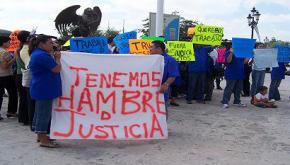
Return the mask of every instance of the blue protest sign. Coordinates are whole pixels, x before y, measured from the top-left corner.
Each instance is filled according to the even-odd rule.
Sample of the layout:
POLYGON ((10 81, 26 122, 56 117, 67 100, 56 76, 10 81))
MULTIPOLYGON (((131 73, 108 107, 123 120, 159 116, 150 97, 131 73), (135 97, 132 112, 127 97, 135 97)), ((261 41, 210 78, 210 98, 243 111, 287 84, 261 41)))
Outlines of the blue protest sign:
POLYGON ((128 32, 121 34, 117 35, 114 39, 115 40, 113 40, 117 47, 118 47, 120 55, 121 54, 129 54, 130 51, 129 46, 129 39, 136 39, 137 37, 137 32, 135 31, 130 31, 132 32, 128 32))
POLYGON ((107 54, 109 53, 108 44, 107 38, 103 37, 84 37, 80 38, 82 37, 78 38, 71 38, 70 41, 70 47, 71 51, 76 52, 82 52, 100 54, 107 54))
POLYGON ((288 62, 290 62, 290 46, 278 45, 274 47, 278 49, 278 62, 290 63, 288 62))
POLYGON ((252 58, 253 56, 253 50, 255 45, 256 39, 239 38, 232 38, 232 47, 234 50, 234 55, 239 58, 252 58))

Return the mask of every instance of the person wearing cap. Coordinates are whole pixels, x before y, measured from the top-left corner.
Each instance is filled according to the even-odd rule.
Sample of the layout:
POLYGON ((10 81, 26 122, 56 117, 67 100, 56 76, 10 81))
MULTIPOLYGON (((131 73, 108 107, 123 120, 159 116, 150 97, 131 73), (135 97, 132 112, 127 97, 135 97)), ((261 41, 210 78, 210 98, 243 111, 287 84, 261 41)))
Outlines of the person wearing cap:
POLYGON ((187 31, 187 36, 189 39, 190 41, 192 39, 195 34, 195 27, 189 27, 187 31))

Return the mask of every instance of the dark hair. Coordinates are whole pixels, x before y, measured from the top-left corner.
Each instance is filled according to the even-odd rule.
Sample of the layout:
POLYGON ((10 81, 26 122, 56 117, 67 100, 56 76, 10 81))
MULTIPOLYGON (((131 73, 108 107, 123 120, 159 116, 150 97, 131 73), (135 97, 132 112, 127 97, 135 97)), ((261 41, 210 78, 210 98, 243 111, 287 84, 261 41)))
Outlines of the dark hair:
POLYGON ((268 89, 266 86, 260 86, 258 89, 259 92, 262 92, 268 89))
POLYGON ((109 36, 108 41, 109 44, 113 42, 114 37, 110 37, 109 36))
POLYGON ((260 42, 258 42, 255 44, 255 48, 256 48, 261 45, 265 46, 264 45, 264 44, 260 42))
POLYGON ((225 42, 224 45, 227 51, 228 50, 231 48, 232 48, 232 43, 230 42, 225 42))
POLYGON ((51 38, 55 38, 52 36, 45 35, 43 34, 38 34, 40 35, 36 35, 32 37, 29 43, 29 53, 31 56, 32 51, 38 47, 40 43, 44 43, 51 39, 51 38))
POLYGON ((157 40, 153 41, 152 40, 152 45, 153 43, 155 47, 160 47, 164 53, 165 51, 165 47, 166 49, 164 42, 157 40))
POLYGON ((18 40, 22 43, 23 43, 27 42, 30 34, 30 32, 28 31, 22 30, 24 31, 20 31, 17 36, 18 40))
POLYGON ((11 40, 10 37, 6 36, 0 36, 0 46, 3 46, 3 44, 11 40))

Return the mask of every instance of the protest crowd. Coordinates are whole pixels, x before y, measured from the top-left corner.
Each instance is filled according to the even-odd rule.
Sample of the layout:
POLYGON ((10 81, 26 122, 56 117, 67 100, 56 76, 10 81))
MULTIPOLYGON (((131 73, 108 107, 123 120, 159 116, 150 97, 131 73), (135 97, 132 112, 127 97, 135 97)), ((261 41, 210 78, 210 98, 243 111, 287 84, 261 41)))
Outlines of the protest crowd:
MULTIPOLYGON (((285 78, 286 65, 289 61, 280 56, 284 49, 289 49, 289 47, 279 45, 274 48, 267 48, 265 44, 257 42, 252 39, 233 38, 232 40, 222 40, 223 34, 223 28, 206 26, 202 25, 188 28, 188 41, 167 41, 160 37, 152 37, 148 39, 137 39, 136 31, 121 34, 112 38, 74 36, 70 41, 70 47, 62 46, 55 37, 23 30, 19 30, 7 35, 0 35, 0 110, 4 96, 8 97, 8 106, 6 118, 18 118, 18 122, 31 127, 31 130, 37 134, 37 140, 41 147, 58 147, 57 143, 49 137, 52 114, 53 100, 62 96, 62 87, 66 86, 61 77, 63 52, 83 52, 99 54, 112 54, 116 57, 125 54, 132 54, 131 56, 139 56, 133 54, 154 55, 162 56, 164 62, 163 75, 160 80, 154 79, 154 71, 151 76, 153 84, 158 85, 159 92, 164 94, 164 99, 166 111, 166 121, 168 116, 167 106, 179 106, 178 98, 185 98, 187 104, 211 104, 214 89, 223 90, 223 95, 220 106, 225 109, 230 107, 231 94, 234 95, 233 105, 238 107, 255 106, 262 108, 275 108, 279 106, 278 102, 281 98, 279 92, 279 86, 285 78), (271 68, 271 83, 269 87, 264 86, 266 68, 271 68), (264 63, 263 59, 266 55, 274 57, 272 63, 264 63), (240 96, 251 97, 251 103, 243 102, 240 96), (220 86, 221 81, 227 81, 224 89, 220 86)), ((145 92, 143 98, 147 99, 153 95, 145 92)), ((89 75, 89 82, 93 82, 93 74, 89 75)), ((119 73, 119 75, 128 75, 132 73, 119 73)), ((119 83, 114 86, 123 88, 119 83)), ((7 120, 1 116, 0 120, 7 120)), ((98 69, 93 72, 98 74, 98 69)), ((81 107, 77 112, 82 112, 81 107)), ((82 72, 80 68, 76 72, 82 72)))

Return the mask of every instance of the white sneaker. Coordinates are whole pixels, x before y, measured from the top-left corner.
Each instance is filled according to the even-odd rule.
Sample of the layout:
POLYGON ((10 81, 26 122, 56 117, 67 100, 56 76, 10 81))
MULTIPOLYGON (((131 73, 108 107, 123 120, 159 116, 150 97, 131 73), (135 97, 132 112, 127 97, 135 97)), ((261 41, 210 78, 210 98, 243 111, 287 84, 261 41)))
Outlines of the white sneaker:
POLYGON ((270 102, 275 102, 275 99, 271 99, 271 100, 268 101, 270 102))
POLYGON ((227 104, 223 104, 223 109, 225 109, 229 108, 229 105, 227 104))
POLYGON ((247 107, 247 105, 241 102, 238 104, 232 104, 239 107, 247 107))

